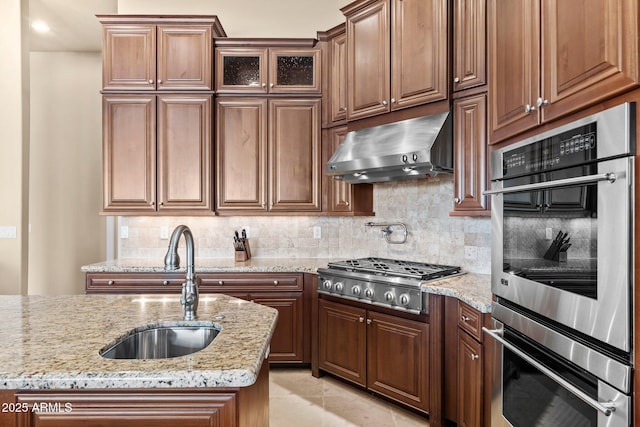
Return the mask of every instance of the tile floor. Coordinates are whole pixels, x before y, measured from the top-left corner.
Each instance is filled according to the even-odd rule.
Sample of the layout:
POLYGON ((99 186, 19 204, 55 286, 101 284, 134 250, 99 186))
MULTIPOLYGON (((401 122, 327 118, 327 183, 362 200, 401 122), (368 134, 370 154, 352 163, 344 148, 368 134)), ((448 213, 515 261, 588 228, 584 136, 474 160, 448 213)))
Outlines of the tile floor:
POLYGON ((309 369, 271 368, 270 373, 270 427, 418 427, 429 427, 428 419, 338 380, 329 376, 314 379, 309 369))

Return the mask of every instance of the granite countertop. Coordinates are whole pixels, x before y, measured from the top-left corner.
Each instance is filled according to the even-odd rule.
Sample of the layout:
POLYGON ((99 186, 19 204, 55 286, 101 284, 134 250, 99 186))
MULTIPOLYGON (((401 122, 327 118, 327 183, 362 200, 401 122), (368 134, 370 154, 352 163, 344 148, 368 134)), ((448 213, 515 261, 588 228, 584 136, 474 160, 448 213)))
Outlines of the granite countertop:
POLYGON ((431 282, 422 283, 422 290, 429 293, 455 297, 481 312, 482 313, 490 313, 492 297, 491 288, 491 275, 468 273, 463 275, 431 282))
POLYGON ((133 295, 0 296, 0 310, 3 320, 0 337, 4 349, 0 353, 0 389, 76 389, 190 387, 244 387, 254 383, 262 365, 276 324, 278 310, 220 294, 207 294, 200 297, 197 321, 182 322, 183 311, 177 295, 133 295), (168 323, 194 324, 198 322, 214 322, 223 329, 207 348, 190 355, 168 359, 145 360, 103 359, 98 353, 100 349, 132 329, 149 324, 168 323))
MULTIPOLYGON (((316 273, 317 269, 326 267, 329 262, 337 260, 324 258, 252 258, 245 262, 235 262, 233 258, 195 258, 195 273, 247 272, 285 272, 316 273)), ((165 272, 163 260, 139 258, 124 258, 82 266, 81 271, 87 272, 101 273, 105 272, 116 273, 132 273, 136 272, 145 273, 161 273, 165 272)), ((181 263, 182 268, 175 271, 180 272, 185 271, 185 260, 182 256, 181 263)))

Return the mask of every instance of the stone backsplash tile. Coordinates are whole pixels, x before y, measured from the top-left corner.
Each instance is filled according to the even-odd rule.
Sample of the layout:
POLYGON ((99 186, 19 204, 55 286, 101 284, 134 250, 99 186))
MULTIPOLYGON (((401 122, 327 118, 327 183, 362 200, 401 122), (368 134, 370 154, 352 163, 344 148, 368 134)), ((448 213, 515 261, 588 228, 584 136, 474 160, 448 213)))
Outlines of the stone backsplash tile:
MULTIPOLYGON (((370 217, 253 217, 118 217, 118 223, 129 227, 129 238, 118 240, 118 258, 163 258, 169 241, 160 239, 160 227, 167 226, 170 231, 179 224, 187 224, 194 233, 197 257, 218 258, 233 258, 233 231, 248 227, 253 257, 272 258, 347 258, 373 256, 455 265, 460 265, 470 272, 490 274, 490 218, 451 217, 448 213, 452 210, 453 181, 451 176, 439 176, 428 180, 416 180, 374 184, 374 210, 377 215, 370 217), (366 222, 401 222, 407 224, 408 238, 406 244, 387 244, 383 238, 380 227, 365 227, 366 222), (317 226, 321 227, 321 239, 313 239, 313 229, 317 226)), ((394 240, 402 237, 398 228, 389 237, 394 240)), ((180 242, 181 254, 184 254, 184 243, 180 242)))

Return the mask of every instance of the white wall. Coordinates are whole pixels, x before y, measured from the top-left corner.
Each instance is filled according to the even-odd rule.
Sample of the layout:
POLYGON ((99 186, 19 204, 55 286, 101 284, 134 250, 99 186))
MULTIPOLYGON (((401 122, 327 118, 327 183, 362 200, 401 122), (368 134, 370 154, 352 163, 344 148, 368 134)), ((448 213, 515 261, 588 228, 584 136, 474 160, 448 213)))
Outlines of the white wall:
POLYGON ((28 99, 23 98, 28 91, 28 64, 25 60, 22 32, 25 18, 27 0, 5 0, 2 5, 2 12, 0 20, 0 78, 0 91, 2 98, 0 105, 0 227, 15 227, 16 238, 0 239, 0 294, 17 294, 26 292, 27 282, 27 259, 26 252, 28 248, 27 223, 28 202, 25 190, 28 184, 28 119, 28 99))
POLYGON ((105 218, 98 214, 102 206, 101 134, 101 52, 31 52, 31 118, 30 195, 29 294, 84 293, 84 275, 80 270, 80 266, 105 258, 105 218))

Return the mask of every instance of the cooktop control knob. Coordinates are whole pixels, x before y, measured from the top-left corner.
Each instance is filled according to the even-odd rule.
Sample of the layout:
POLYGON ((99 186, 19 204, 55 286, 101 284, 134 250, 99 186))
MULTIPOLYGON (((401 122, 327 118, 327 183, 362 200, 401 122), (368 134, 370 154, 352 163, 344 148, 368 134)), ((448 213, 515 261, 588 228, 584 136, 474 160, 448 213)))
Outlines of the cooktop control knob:
POLYGON ((323 283, 323 288, 328 291, 330 291, 332 288, 332 282, 329 280, 324 280, 323 283))
POLYGON ((336 282, 334 286, 335 291, 338 292, 342 292, 344 287, 342 283, 340 282, 336 282))
POLYGON ((409 304, 410 298, 408 294, 401 294, 399 298, 399 301, 401 305, 406 306, 409 304))
POLYGON ((354 285, 351 289, 352 294, 359 297, 360 296, 362 292, 360 286, 354 285))
POLYGON ((384 295, 385 299, 388 303, 392 303, 395 299, 395 296, 393 292, 391 291, 386 291, 384 295))
POLYGON ((373 289, 369 288, 368 287, 365 291, 365 297, 369 298, 369 299, 373 298, 374 294, 374 293, 373 289))

